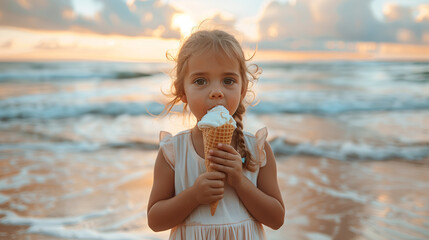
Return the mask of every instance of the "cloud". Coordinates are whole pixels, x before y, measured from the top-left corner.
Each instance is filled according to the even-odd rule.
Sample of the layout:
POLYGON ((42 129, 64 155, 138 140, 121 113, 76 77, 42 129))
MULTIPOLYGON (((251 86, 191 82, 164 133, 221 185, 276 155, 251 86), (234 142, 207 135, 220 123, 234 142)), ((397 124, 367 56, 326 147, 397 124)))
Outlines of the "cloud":
POLYGON ((0 44, 0 48, 3 49, 8 49, 12 48, 14 42, 12 41, 14 40, 7 40, 1 43, 0 44))
POLYGON ((385 21, 380 21, 375 18, 370 8, 370 4, 373 0, 298 0, 281 3, 274 1, 268 4, 259 22, 260 46, 266 48, 285 49, 316 49, 325 48, 325 41, 366 42, 392 42, 415 43, 419 44, 424 43, 425 33, 429 34, 429 21, 426 20, 426 15, 422 14, 421 21, 416 21, 413 8, 390 4, 385 12, 385 21))
POLYGON ((422 5, 418 7, 418 9, 391 4, 387 4, 383 9, 384 15, 386 22, 383 26, 383 32, 384 36, 394 39, 398 42, 407 43, 425 43, 425 35, 429 34, 429 13, 425 14, 425 10, 429 9, 429 5, 422 5), (417 15, 415 15, 416 10, 421 12, 417 15))
POLYGON ((420 22, 429 22, 429 4, 425 5, 420 5, 418 8, 418 14, 416 18, 417 21, 420 22))
POLYGON ((31 29, 52 30, 62 30, 67 28, 71 24, 68 22, 63 20, 61 15, 63 11, 72 11, 70 3, 64 0, 52 1, 49 2, 41 0, 28 1, 22 0, 17 1, 9 0, 4 1, 0 1, 0 8, 2 12, 0 20, 0 25, 31 29))
POLYGON ((226 25, 231 26, 235 25, 237 20, 235 17, 224 17, 222 13, 218 13, 209 19, 212 19, 210 20, 218 24, 226 25))
POLYGON ((45 40, 42 40, 33 47, 36 49, 52 50, 67 49, 72 49, 76 47, 77 47, 77 43, 75 42, 71 44, 65 44, 58 41, 60 40, 54 39, 49 39, 45 40))
POLYGON ((237 19, 233 16, 226 16, 220 12, 217 12, 213 15, 203 20, 202 21, 198 27, 198 29, 205 30, 209 30, 218 28, 223 29, 227 31, 233 31, 233 26, 237 24, 237 19))
POLYGON ((113 0, 99 0, 103 7, 92 19, 75 13, 70 0, 21 0, 17 1, 13 0, 2 0, 0 3, 1 14, 0 15, 0 25, 22 28, 40 30, 52 30, 50 31, 65 30, 84 31, 107 35, 112 34, 131 36, 155 36, 167 38, 180 38, 180 31, 171 28, 172 15, 180 12, 167 4, 164 4, 159 0, 135 1, 127 4, 127 1, 113 0))

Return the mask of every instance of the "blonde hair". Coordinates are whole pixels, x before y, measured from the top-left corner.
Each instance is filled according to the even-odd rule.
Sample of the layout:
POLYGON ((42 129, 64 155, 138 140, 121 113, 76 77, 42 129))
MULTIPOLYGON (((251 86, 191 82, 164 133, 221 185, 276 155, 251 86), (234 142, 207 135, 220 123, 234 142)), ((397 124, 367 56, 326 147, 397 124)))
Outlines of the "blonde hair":
MULTIPOLYGON (((222 53, 227 57, 238 61, 240 74, 243 81, 241 93, 244 97, 249 91, 248 85, 257 80, 261 71, 255 63, 251 65, 255 67, 253 71, 246 65, 246 62, 252 59, 254 55, 247 60, 240 44, 234 36, 222 30, 199 30, 190 35, 183 43, 180 48, 176 58, 172 57, 167 51, 167 58, 174 60, 176 64, 173 70, 172 78, 173 82, 169 96, 174 98, 166 104, 163 112, 166 114, 170 112, 174 106, 182 101, 182 97, 185 96, 184 83, 187 68, 190 57, 198 55, 211 50, 222 53)), ((245 160, 243 167, 251 171, 257 170, 257 165, 250 152, 245 145, 243 130, 243 116, 246 110, 243 97, 236 111, 233 116, 237 123, 237 127, 235 131, 236 137, 237 150, 245 160)), ((183 112, 187 110, 187 103, 184 103, 183 112)))

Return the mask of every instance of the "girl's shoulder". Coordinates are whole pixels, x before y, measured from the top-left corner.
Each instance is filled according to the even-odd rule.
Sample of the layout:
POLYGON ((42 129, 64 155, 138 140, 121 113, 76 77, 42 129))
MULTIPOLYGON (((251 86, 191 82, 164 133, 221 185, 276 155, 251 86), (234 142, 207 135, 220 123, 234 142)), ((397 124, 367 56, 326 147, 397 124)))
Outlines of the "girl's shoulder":
POLYGON ((256 133, 254 134, 251 133, 246 131, 243 131, 243 133, 246 137, 251 139, 259 143, 261 143, 259 142, 265 143, 266 139, 267 139, 268 133, 267 126, 256 131, 256 133))
POLYGON ((243 133, 247 139, 248 144, 250 144, 251 148, 251 149, 257 158, 258 161, 260 166, 261 167, 265 166, 266 162, 266 157, 265 144, 267 140, 268 132, 267 128, 265 126, 264 128, 257 130, 255 134, 250 133, 245 131, 243 133))
POLYGON ((169 132, 165 131, 160 131, 159 138, 159 142, 160 144, 164 144, 169 143, 178 139, 185 136, 189 135, 191 131, 191 129, 187 129, 180 132, 175 135, 173 135, 169 132))
POLYGON ((190 129, 179 132, 175 135, 173 135, 169 132, 163 131, 161 131, 159 135, 159 139, 160 151, 162 151, 164 158, 173 170, 175 169, 176 159, 175 148, 176 150, 179 145, 180 148, 180 144, 177 143, 184 143, 188 141, 183 141, 184 139, 188 137, 190 133, 190 129))

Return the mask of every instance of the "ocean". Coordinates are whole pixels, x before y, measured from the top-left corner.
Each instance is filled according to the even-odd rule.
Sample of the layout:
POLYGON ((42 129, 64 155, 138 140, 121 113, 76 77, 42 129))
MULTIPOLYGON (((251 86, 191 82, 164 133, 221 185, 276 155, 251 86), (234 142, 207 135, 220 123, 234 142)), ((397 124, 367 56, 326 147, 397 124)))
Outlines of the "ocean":
MULTIPOLYGON (((100 62, 83 61, 79 62, 0 62, 0 239, 166 239, 168 232, 154 233, 147 226, 146 209, 152 181, 153 164, 157 154, 159 131, 168 131, 174 134, 192 126, 194 119, 174 113, 164 117, 157 116, 162 112, 167 98, 163 93, 169 91, 171 63, 100 62)), ((382 219, 400 219, 394 222, 381 221, 380 227, 370 230, 362 227, 362 222, 345 226, 348 232, 356 234, 351 239, 393 239, 383 233, 394 233, 395 239, 423 239, 429 237, 429 209, 427 204, 415 208, 404 204, 409 201, 428 203, 429 197, 424 189, 428 190, 429 142, 429 62, 379 61, 328 61, 324 62, 257 62, 264 72, 252 88, 255 97, 249 96, 249 105, 244 122, 245 130, 253 133, 264 126, 268 128, 270 142, 279 164, 279 181, 283 181, 282 190, 287 208, 287 191, 301 182, 305 188, 313 188, 318 193, 364 205, 370 203, 378 208, 378 194, 368 193, 358 186, 340 185, 332 193, 332 174, 320 174, 323 167, 331 164, 339 169, 360 169, 369 165, 387 169, 408 169, 407 181, 401 182, 400 189, 410 185, 410 196, 394 197, 387 207, 391 212, 382 219), (311 159, 322 167, 309 167, 307 173, 320 180, 324 187, 314 187, 314 182, 289 170, 305 162, 311 165, 311 159), (403 218, 404 214, 414 219, 403 218)), ((304 236, 308 239, 334 239, 334 232, 323 229, 297 231, 312 218, 301 212, 296 221, 285 221, 286 228, 277 231, 267 230, 268 239, 281 239, 285 236, 304 236)), ((333 215, 322 215, 338 225, 346 212, 342 210, 333 215)), ((397 196, 395 185, 389 185, 387 192, 397 196)), ((367 219, 368 215, 359 216, 359 220, 367 219)), ((302 196, 294 190, 294 195, 302 196)))

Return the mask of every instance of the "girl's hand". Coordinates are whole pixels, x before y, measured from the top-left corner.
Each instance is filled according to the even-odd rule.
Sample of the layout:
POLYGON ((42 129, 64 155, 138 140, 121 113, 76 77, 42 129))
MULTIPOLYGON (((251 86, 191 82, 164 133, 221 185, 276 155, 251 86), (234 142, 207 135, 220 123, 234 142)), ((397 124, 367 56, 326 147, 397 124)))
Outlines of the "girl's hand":
POLYGON ((226 174, 226 179, 228 184, 233 187, 237 186, 240 182, 244 176, 242 173, 242 165, 241 156, 231 145, 225 144, 219 144, 217 149, 210 150, 208 159, 211 161, 211 165, 212 169, 226 174))
POLYGON ((209 204, 215 201, 219 200, 223 198, 224 188, 224 184, 223 179, 225 178, 225 174, 220 172, 205 172, 198 177, 192 187, 196 201, 200 204, 209 204))

